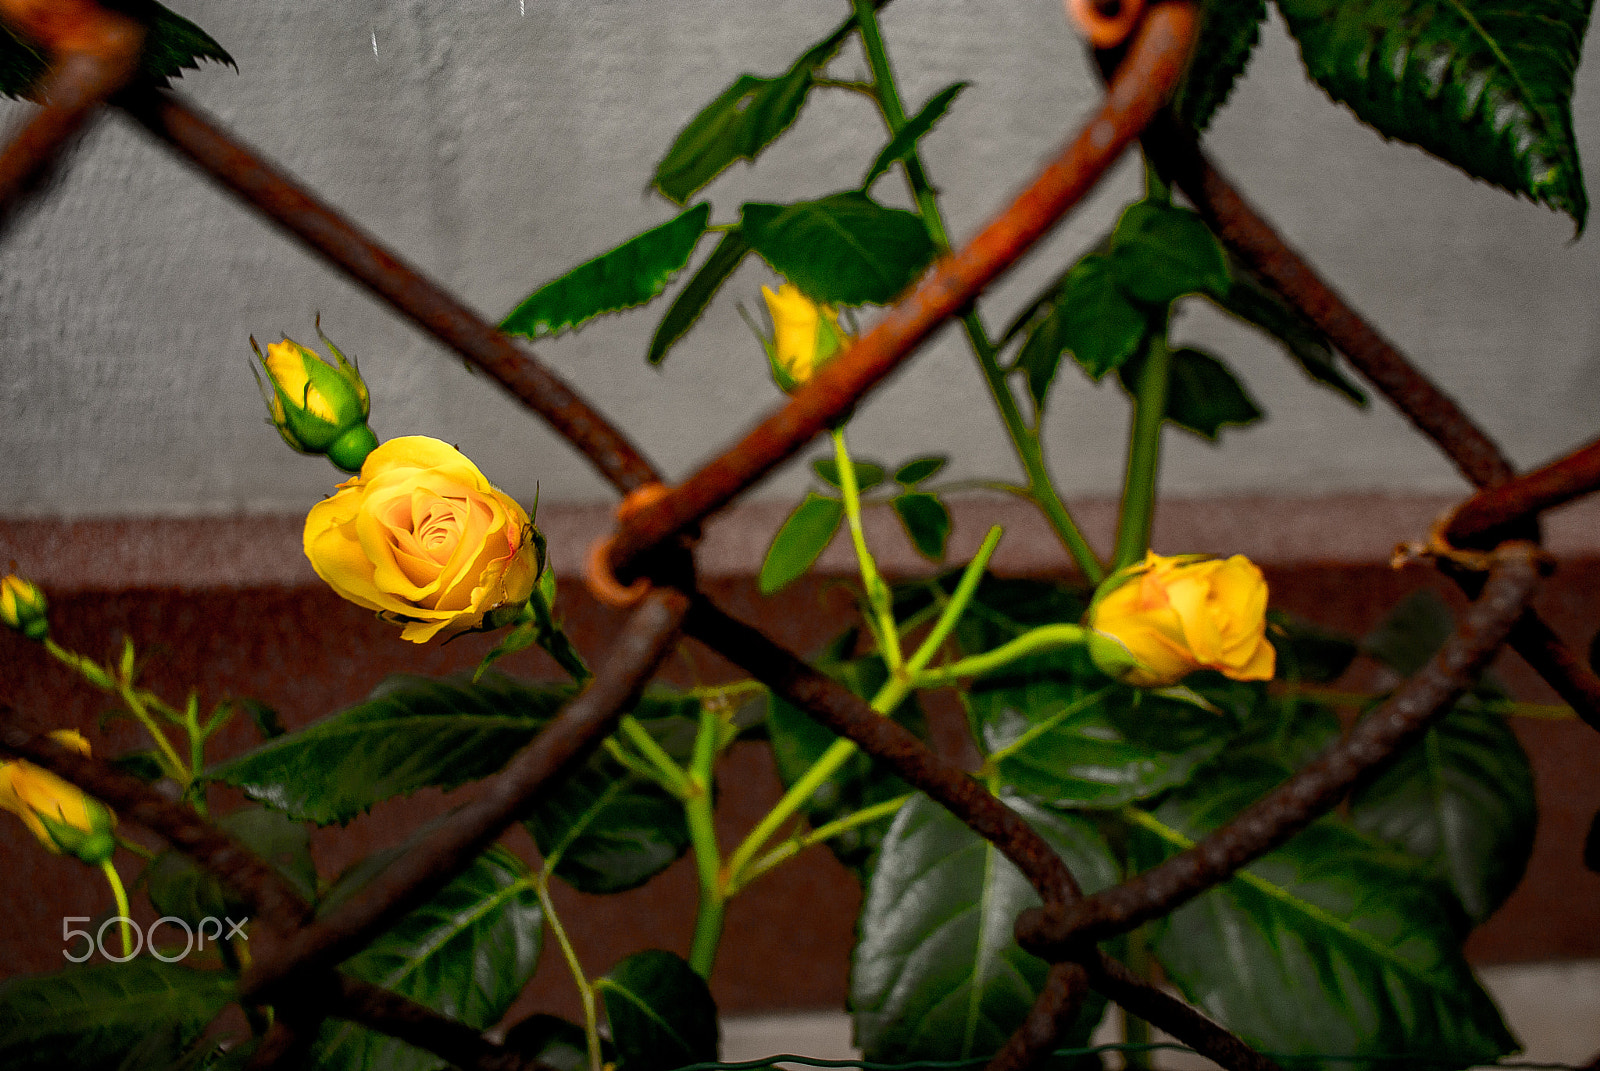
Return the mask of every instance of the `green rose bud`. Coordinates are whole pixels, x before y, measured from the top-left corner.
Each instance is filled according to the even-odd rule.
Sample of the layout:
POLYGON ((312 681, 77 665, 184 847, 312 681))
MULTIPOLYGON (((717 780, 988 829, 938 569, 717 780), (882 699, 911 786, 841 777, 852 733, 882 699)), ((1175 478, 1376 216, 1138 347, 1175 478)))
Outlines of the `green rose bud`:
POLYGON ((43 641, 48 634, 47 603, 41 590, 32 582, 14 575, 6 575, 0 582, 0 623, 35 641, 43 641))
POLYGON ((272 422, 289 447, 301 453, 326 455, 338 468, 351 473, 359 472, 367 454, 378 445, 376 437, 366 423, 370 410, 370 394, 358 370, 320 330, 320 318, 316 330, 335 358, 331 365, 316 353, 287 338, 269 345, 264 355, 252 336, 250 343, 266 373, 267 383, 255 372, 272 422))

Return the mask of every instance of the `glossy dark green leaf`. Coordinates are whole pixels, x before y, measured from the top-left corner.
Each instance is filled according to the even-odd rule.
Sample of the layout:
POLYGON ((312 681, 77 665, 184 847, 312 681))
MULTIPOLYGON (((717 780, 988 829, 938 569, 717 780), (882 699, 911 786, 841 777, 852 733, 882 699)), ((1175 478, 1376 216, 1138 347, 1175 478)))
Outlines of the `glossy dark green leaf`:
POLYGON ((507 1031, 504 1044, 507 1049, 557 1071, 589 1071, 587 1040, 583 1027, 553 1015, 537 1013, 520 1020, 507 1031))
POLYGON ((928 101, 918 113, 909 120, 876 157, 861 184, 862 191, 869 189, 876 179, 894 164, 915 152, 920 139, 929 132, 943 116, 956 96, 971 83, 959 81, 946 87, 928 101))
POLYGON ((179 1048, 195 1037, 234 996, 234 978, 223 972, 201 971, 143 956, 121 964, 94 965, 43 976, 17 976, 0 983, 0 1065, 11 1071, 115 1071, 127 1056, 154 1035, 157 1046, 179 1048))
MULTIPOLYGON (((1489 996, 1480 986, 1459 950, 1465 925, 1454 899, 1405 856, 1332 819, 1323 819, 1219 887, 1186 904, 1155 926, 1154 951, 1174 984, 1213 1017, 1259 1048, 1308 1057, 1294 1065, 1332 1069, 1393 1067, 1390 1061, 1315 1060, 1309 1054, 1373 1057, 1421 1053, 1447 1067, 1491 1062, 1517 1047, 1489 996)), ((1134 847, 1146 867, 1227 819, 1288 773, 1279 766, 1238 761, 1220 764, 1166 799, 1153 813, 1164 834, 1140 827, 1134 847)))
MULTIPOLYGON (((860 936, 852 956, 850 990, 856 1041, 869 1061, 953 1060, 992 1055, 1022 1022, 1044 981, 1048 965, 1018 948, 1012 933, 1017 913, 1039 903, 1039 897, 1009 860, 938 804, 918 795, 899 812, 884 842, 869 883, 858 926, 860 936)), ((1006 800, 1057 852, 1088 892, 1117 881, 1120 870, 1103 839, 1087 819, 1048 810, 1025 800, 1006 800)), ((1058 1043, 1063 1046, 1081 1045, 1101 1013, 1102 1002, 1091 1001, 1058 1043)))
POLYGON ((742 210, 742 228, 751 246, 773 268, 814 301, 840 305, 887 304, 911 284, 934 257, 936 251, 921 219, 912 212, 884 207, 859 191, 847 191, 816 200, 786 204, 746 203, 742 210))
POLYGON ((1340 677, 1353 661, 1359 650, 1355 640, 1280 611, 1268 610, 1268 637, 1277 652, 1275 679, 1299 683, 1328 684, 1340 677))
POLYGON ((1384 620, 1362 639, 1360 645, 1362 652, 1381 661, 1403 676, 1408 676, 1419 670, 1448 639, 1454 628, 1453 617, 1440 595, 1432 589, 1425 588, 1412 593, 1396 604, 1384 620))
POLYGON ((1150 316, 1131 302, 1118 283, 1109 257, 1093 252, 1080 260, 1068 273, 1053 303, 1030 327, 1016 363, 1027 373, 1030 391, 1038 405, 1043 407, 1063 353, 1070 351, 1083 370, 1095 381, 1133 356, 1150 326, 1150 316))
MULTIPOLYGON (((1265 415, 1230 369, 1216 357, 1199 349, 1186 347, 1172 351, 1170 358, 1166 419, 1177 426, 1215 443, 1223 426, 1246 426, 1262 419, 1265 415)), ((1144 355, 1141 351, 1117 370, 1124 389, 1132 396, 1144 365, 1144 355)))
MULTIPOLYGON (((416 909, 341 966, 349 975, 412 999, 452 1019, 482 1031, 498 1022, 534 973, 540 950, 543 916, 527 867, 506 849, 495 845, 426 904, 416 909)), ((345 1020, 326 1021, 315 1044, 316 1066, 323 1071, 431 1071, 448 1066, 441 1058, 345 1020)))
POLYGON ((902 526, 920 555, 934 562, 943 560, 948 539, 952 529, 952 519, 948 509, 938 496, 919 492, 907 492, 892 498, 891 505, 902 526))
POLYGON ((1406 749, 1381 776, 1352 795, 1351 816, 1357 827, 1421 860, 1427 872, 1450 887, 1474 922, 1484 921, 1503 903, 1522 878, 1531 850, 1538 816, 1533 779, 1527 756, 1502 716, 1484 708, 1483 701, 1468 695, 1424 737, 1406 749))
POLYGON ((247 794, 300 820, 322 824, 347 821, 381 800, 425 787, 452 788, 495 772, 545 725, 556 710, 575 693, 569 688, 527 686, 491 672, 477 685, 407 676, 389 677, 370 699, 211 769, 206 776, 243 789, 247 794))
POLYGON ((1588 210, 1571 113, 1571 93, 1593 0, 1460 0, 1445 5, 1429 0, 1277 0, 1311 78, 1385 136, 1409 141, 1479 178, 1570 215, 1581 233, 1588 210))
POLYGON ((735 229, 725 233, 705 262, 694 274, 669 307, 652 338, 646 360, 652 365, 661 365, 671 347, 684 337, 698 320, 721 287, 737 268, 749 251, 749 246, 740 230, 735 229))
POLYGON ((717 1060, 719 1039, 716 1007, 706 983, 680 957, 662 950, 652 949, 633 954, 612 968, 594 987, 603 997, 614 1044, 620 1059, 620 1071, 669 1071, 684 1065, 717 1060))
POLYGON ((1161 307, 1188 293, 1227 294, 1232 283, 1225 251, 1198 214, 1185 208, 1143 200, 1127 207, 1119 221, 1112 237, 1111 262, 1117 282, 1130 297, 1161 307))
POLYGON ((1202 0, 1199 30, 1187 73, 1174 98, 1172 107, 1179 120, 1198 131, 1204 130, 1217 110, 1222 107, 1248 63, 1259 37, 1260 26, 1266 15, 1266 0, 1202 0))
MULTIPOLYGON (((161 853, 145 872, 145 886, 153 904, 162 915, 172 915, 196 926, 206 917, 242 919, 250 914, 249 905, 213 874, 174 849, 161 853)), ((217 818, 214 822, 275 868, 308 903, 316 901, 317 875, 310 853, 310 833, 304 825, 279 812, 253 806, 217 818)))
MULTIPOLYGON (((859 492, 865 492, 881 484, 885 478, 885 471, 883 467, 873 462, 852 459, 852 467, 854 471, 859 492)), ((842 489, 842 484, 837 463, 833 458, 820 458, 812 461, 811 466, 816 475, 825 483, 837 489, 842 489)))
POLYGON ((1356 405, 1364 407, 1367 403, 1367 395, 1341 371, 1336 354, 1326 338, 1251 274, 1239 261, 1229 257, 1233 281, 1225 296, 1208 295, 1222 309, 1272 336, 1311 379, 1338 392, 1356 405))
POLYGON ((934 476, 946 466, 949 459, 944 455, 931 455, 914 459, 901 466, 894 474, 894 479, 897 483, 909 487, 920 483, 934 476))
POLYGON ((775 537, 764 560, 758 582, 762 594, 773 594, 804 574, 831 541, 844 515, 843 502, 809 492, 805 499, 788 518, 775 537))
POLYGON ((738 159, 751 161, 794 123, 819 70, 832 57, 853 25, 853 18, 805 53, 781 76, 766 78, 743 74, 691 120, 656 166, 651 185, 673 202, 682 204, 738 159))
MULTIPOLYGON (((183 69, 198 69, 202 61, 209 61, 238 66, 221 45, 193 23, 152 0, 122 0, 112 5, 145 23, 148 29, 140 64, 140 75, 160 85, 167 85, 170 78, 181 77, 183 69)), ((0 25, 0 96, 25 97, 31 94, 37 81, 48 70, 48 61, 42 50, 16 36, 5 25, 0 25)))
POLYGON ((687 263, 709 222, 710 205, 703 202, 661 225, 639 235, 547 283, 525 298, 499 325, 502 332, 536 339, 556 336, 570 329, 577 329, 596 316, 645 304, 662 292, 670 281, 687 263))

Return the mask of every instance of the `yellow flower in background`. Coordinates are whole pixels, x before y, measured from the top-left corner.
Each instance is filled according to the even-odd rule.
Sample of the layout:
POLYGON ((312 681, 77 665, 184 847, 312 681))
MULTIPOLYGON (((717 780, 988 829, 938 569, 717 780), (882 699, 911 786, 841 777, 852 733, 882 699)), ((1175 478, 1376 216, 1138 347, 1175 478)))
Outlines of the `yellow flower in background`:
POLYGON ((35 641, 41 641, 48 635, 47 602, 41 590, 32 582, 9 573, 0 582, 0 623, 35 641))
POLYGON ((1138 687, 1160 687, 1172 684, 1196 669, 1213 669, 1234 680, 1270 680, 1275 668, 1275 650, 1266 637, 1267 586, 1260 569, 1241 554, 1222 560, 1193 556, 1163 557, 1150 551, 1143 561, 1108 578, 1090 605, 1088 627, 1119 642, 1138 664, 1134 667, 1102 665, 1103 669, 1138 687))
MULTIPOLYGON (((53 853, 67 852, 89 864, 100 865, 111 857, 116 845, 110 831, 116 819, 105 806, 54 774, 24 760, 0 763, 0 807, 17 815, 40 842, 53 853)), ((57 730, 49 734, 55 741, 84 755, 91 753, 88 742, 74 730, 57 730)))
POLYGON ((791 391, 805 383, 844 347, 849 338, 839 325, 838 313, 833 307, 812 302, 793 284, 784 282, 776 293, 763 285, 762 291, 774 325, 774 337, 767 347, 774 377, 781 389, 791 391))
POLYGON ((493 487, 472 462, 451 445, 430 437, 410 436, 390 440, 371 451, 358 476, 339 485, 339 491, 309 510, 304 531, 304 549, 315 570, 341 597, 405 624, 401 638, 422 644, 442 632, 453 634, 480 626, 487 612, 528 601, 542 566, 528 515, 516 501, 493 487))
POLYGON ((287 338, 269 345, 264 355, 253 337, 249 340, 266 374, 268 383, 261 382, 260 372, 255 373, 272 421, 286 443, 297 452, 326 455, 340 469, 353 473, 359 471, 367 454, 377 445, 377 439, 366 423, 370 410, 370 394, 358 370, 319 329, 317 333, 335 357, 332 366, 314 352, 287 338))

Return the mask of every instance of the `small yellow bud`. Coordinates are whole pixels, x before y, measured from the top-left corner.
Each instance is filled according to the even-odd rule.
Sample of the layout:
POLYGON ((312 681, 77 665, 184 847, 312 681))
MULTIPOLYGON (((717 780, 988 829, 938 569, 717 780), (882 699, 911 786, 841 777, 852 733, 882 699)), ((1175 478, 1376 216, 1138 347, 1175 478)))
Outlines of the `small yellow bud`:
POLYGON ((9 573, 0 582, 0 623, 35 641, 43 641, 48 634, 47 603, 41 590, 32 582, 9 573))
POLYGON ((264 355, 253 337, 249 341, 266 374, 267 383, 255 372, 272 422, 289 447, 303 453, 325 455, 344 472, 358 472, 367 454, 378 444, 366 422, 370 411, 370 393, 355 364, 347 359, 321 331, 319 321, 317 333, 335 357, 331 366, 319 355, 288 338, 268 345, 264 355))
POLYGON ((840 327, 837 311, 831 306, 814 303, 793 284, 784 282, 776 293, 763 285, 762 291, 774 324, 774 337, 767 347, 774 377, 781 389, 791 391, 804 384, 842 349, 851 338, 840 327))
MULTIPOLYGON (((70 854, 91 865, 99 865, 111 857, 116 845, 110 831, 115 826, 115 817, 105 806, 54 774, 24 760, 0 763, 0 808, 14 812, 42 844, 52 852, 70 854)), ((49 734, 55 741, 84 755, 90 752, 89 744, 80 734, 69 730, 58 730, 49 734)))

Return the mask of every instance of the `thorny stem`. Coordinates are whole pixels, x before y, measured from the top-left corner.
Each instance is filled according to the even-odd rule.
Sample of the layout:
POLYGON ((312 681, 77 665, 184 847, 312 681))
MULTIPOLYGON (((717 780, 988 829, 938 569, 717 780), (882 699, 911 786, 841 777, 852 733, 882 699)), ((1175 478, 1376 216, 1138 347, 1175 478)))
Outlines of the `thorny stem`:
POLYGON ((728 891, 713 819, 713 778, 720 734, 719 712, 708 703, 701 707, 700 721, 688 778, 689 794, 684 805, 699 879, 699 905, 689 959, 689 966, 703 978, 709 979, 722 932, 728 891))
POLYGON ((531 883, 539 899, 545 919, 556 939, 579 994, 584 1013, 587 1049, 591 1071, 602 1071, 603 1064, 594 991, 586 977, 580 962, 565 930, 560 921, 549 893, 547 869, 532 878, 531 883))
MULTIPOLYGON (((1092 584, 1104 578, 1104 568, 1076 524, 1056 490, 1045 465, 1039 428, 1026 423, 998 361, 998 348, 993 344, 975 305, 960 316, 966 335, 1027 477, 1026 495, 1040 509, 1077 565, 1092 584)), ((878 107, 892 136, 901 132, 907 121, 872 0, 852 0, 863 47, 872 73, 878 107)), ((928 178, 918 152, 914 147, 902 160, 907 183, 930 237, 941 254, 952 248, 937 200, 937 194, 928 178)))
POLYGON ((879 572, 865 540, 861 519, 859 487, 852 459, 849 454, 843 428, 835 428, 832 433, 841 492, 851 538, 856 554, 870 612, 869 619, 883 656, 891 673, 899 672, 903 659, 892 611, 892 597, 879 572))
POLYGON ((1145 344, 1144 360, 1134 398, 1128 457, 1113 567, 1119 569, 1134 564, 1144 556, 1150 544, 1162 432, 1165 423, 1171 351, 1161 333, 1151 333, 1145 344))

